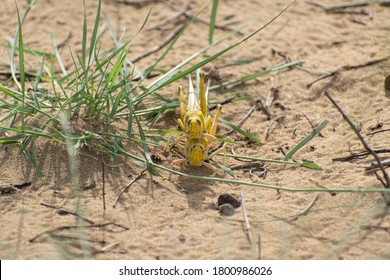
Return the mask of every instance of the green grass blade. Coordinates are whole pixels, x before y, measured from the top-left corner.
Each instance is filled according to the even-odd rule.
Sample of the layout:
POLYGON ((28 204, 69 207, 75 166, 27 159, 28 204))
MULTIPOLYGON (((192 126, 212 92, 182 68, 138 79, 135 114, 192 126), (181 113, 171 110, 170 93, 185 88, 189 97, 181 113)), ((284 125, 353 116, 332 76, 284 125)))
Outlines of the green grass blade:
POLYGON ((299 60, 300 61, 295 61, 287 63, 280 64, 276 66, 270 68, 263 71, 256 72, 256 73, 245 76, 240 78, 240 82, 244 83, 262 76, 271 72, 280 70, 294 66, 299 65, 303 63, 303 61, 299 60))
POLYGON ((219 122, 220 121, 237 132, 241 134, 246 137, 252 141, 256 143, 262 143, 261 139, 245 131, 238 127, 226 120, 221 118, 219 118, 219 122))
POLYGON ((114 64, 108 76, 106 81, 107 85, 108 88, 112 88, 117 80, 118 77, 125 61, 128 51, 128 49, 123 49, 119 54, 119 56, 117 60, 114 64))
POLYGON ((261 27, 252 33, 241 40, 228 47, 227 47, 213 55, 210 56, 195 65, 188 68, 183 71, 179 74, 177 74, 165 81, 154 86, 152 90, 155 91, 160 88, 164 87, 185 76, 195 71, 205 65, 214 60, 236 47, 248 40, 252 37, 254 36, 269 25, 285 12, 295 1, 291 3, 274 17, 261 27))
POLYGON ((44 60, 45 59, 41 58, 41 62, 40 67, 36 76, 33 88, 33 92, 32 93, 35 106, 40 109, 41 107, 41 105, 38 99, 36 94, 39 89, 39 83, 41 79, 43 71, 44 65, 44 60))
POLYGON ((185 76, 179 72, 183 67, 195 59, 202 55, 211 48, 220 44, 243 28, 242 27, 228 34, 217 41, 213 43, 213 45, 209 45, 198 52, 190 56, 184 60, 167 72, 165 73, 155 80, 146 88, 147 90, 145 93, 137 97, 134 101, 141 100, 146 96, 171 83, 185 76), (175 79, 171 78, 175 77, 175 79))
POLYGON ((10 64, 12 77, 16 85, 21 89, 21 86, 16 76, 16 66, 13 59, 14 59, 16 50, 16 42, 18 41, 17 39, 19 36, 19 32, 21 28, 21 26, 26 18, 34 3, 33 2, 27 6, 27 7, 21 19, 20 20, 19 10, 16 2, 15 1, 16 11, 17 9, 18 23, 18 27, 14 37, 14 42, 12 45, 11 51, 10 54, 10 64))
POLYGON ((267 162, 283 164, 294 165, 310 169, 317 170, 323 170, 321 167, 316 164, 312 162, 303 162, 291 161, 279 160, 263 158, 254 157, 238 155, 228 154, 217 154, 220 156, 224 156, 239 159, 267 162))
POLYGON ((52 46, 54 50, 55 54, 56 57, 62 72, 66 77, 67 73, 67 72, 62 60, 61 56, 56 43, 54 37, 53 33, 51 31, 50 36, 52 42, 52 46))
POLYGON ((207 6, 205 6, 197 12, 193 18, 186 24, 185 25, 175 37, 163 53, 156 61, 153 65, 147 68, 145 75, 146 76, 162 61, 178 40, 184 33, 194 21, 197 17, 206 7, 207 6))
POLYGON ((24 127, 25 119, 24 111, 25 105, 25 72, 24 51, 24 47, 22 31, 22 24, 19 12, 18 6, 16 6, 18 19, 18 29, 19 49, 19 64, 20 78, 20 82, 22 97, 22 110, 21 117, 22 127, 24 127))
POLYGON ((38 176, 39 177, 43 177, 43 175, 38 166, 36 161, 35 148, 33 148, 33 153, 28 152, 30 151, 25 150, 23 153, 31 162, 33 165, 38 176))
POLYGON ((142 31, 149 19, 150 15, 152 11, 152 8, 150 8, 150 9, 141 26, 137 32, 136 35, 137 35, 142 31))
POLYGON ((295 66, 302 64, 304 62, 301 60, 297 61, 295 61, 287 63, 280 64, 258 72, 241 77, 241 78, 228 81, 218 84, 214 85, 209 88, 210 91, 218 89, 222 87, 225 87, 229 85, 248 82, 248 81, 253 80, 260 77, 272 72, 295 66))
POLYGON ((178 171, 172 169, 158 164, 153 164, 153 167, 161 169, 176 175, 181 176, 192 179, 197 179, 205 181, 221 182, 228 183, 236 185, 243 185, 247 186, 260 187, 260 188, 277 190, 293 192, 311 192, 332 193, 336 192, 337 193, 385 193, 390 194, 390 189, 382 188, 369 188, 365 189, 355 188, 341 188, 343 187, 335 188, 307 188, 287 187, 283 187, 274 185, 264 184, 248 181, 243 181, 232 179, 219 178, 215 176, 213 177, 200 176, 188 174, 178 171))
POLYGON ((34 167, 38 176, 42 178, 42 174, 37 164, 36 160, 36 156, 34 140, 35 135, 30 135, 24 140, 19 150, 19 154, 23 154, 30 160, 34 167), (32 153, 30 153, 27 149, 28 146, 32 147, 31 148, 32 153))
POLYGON ((101 0, 98 0, 98 5, 97 9, 96 14, 94 25, 91 39, 90 44, 89 54, 88 61, 88 67, 91 66, 93 59, 94 55, 94 51, 96 46, 98 34, 100 17, 101 9, 101 0))
POLYGON ((329 121, 325 120, 312 131, 301 141, 282 159, 286 161, 287 161, 300 149, 304 146, 316 135, 321 131, 323 127, 324 127, 329 123, 327 122, 329 121))
POLYGON ((148 147, 146 143, 147 142, 146 139, 143 129, 137 117, 134 114, 134 120, 135 118, 138 128, 140 137, 143 142, 142 143, 143 148, 146 161, 147 168, 150 173, 157 176, 161 176, 153 167, 153 161, 151 158, 151 156, 148 147))
POLYGON ((211 13, 209 29, 209 45, 212 45, 213 41, 213 36, 215 27, 216 17, 218 5, 218 0, 213 0, 212 12, 211 13))
POLYGON ((125 99, 129 112, 128 118, 127 121, 127 129, 126 134, 129 138, 133 133, 133 129, 132 127, 133 119, 133 113, 134 109, 133 105, 132 94, 130 83, 128 79, 126 78, 124 78, 125 86, 125 90, 126 94, 125 95, 125 99))
POLYGON ((82 49, 81 54, 82 56, 80 60, 79 60, 81 65, 85 72, 86 68, 86 53, 87 35, 87 23, 86 8, 86 4, 85 0, 83 0, 84 11, 83 18, 83 25, 82 44, 82 49))
POLYGON ((300 165, 300 166, 310 169, 321 171, 324 170, 321 167, 313 162, 302 162, 300 165))
POLYGON ((6 87, 1 84, 0 85, 0 91, 1 91, 7 95, 11 97, 15 100, 20 101, 22 101, 22 97, 20 93, 16 91, 6 87))
POLYGON ((4 139, 0 139, 0 144, 6 144, 4 145, 11 144, 18 144, 21 142, 17 140, 10 140, 4 139))
POLYGON ((211 159, 214 163, 218 165, 222 170, 228 174, 233 177, 235 177, 234 171, 225 165, 212 159, 211 159))

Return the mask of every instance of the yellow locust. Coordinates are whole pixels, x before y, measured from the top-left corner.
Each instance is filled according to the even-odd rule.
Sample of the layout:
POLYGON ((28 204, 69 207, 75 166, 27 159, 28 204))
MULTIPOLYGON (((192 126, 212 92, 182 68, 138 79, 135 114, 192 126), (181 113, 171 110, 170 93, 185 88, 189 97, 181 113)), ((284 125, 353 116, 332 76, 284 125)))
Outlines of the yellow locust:
POLYGON ((213 147, 217 144, 217 140, 215 136, 218 123, 218 118, 222 108, 222 106, 218 104, 214 118, 207 113, 208 87, 205 91, 204 72, 197 73, 199 78, 199 84, 197 92, 195 93, 191 78, 189 76, 189 90, 186 98, 182 87, 179 88, 180 117, 177 121, 179 126, 183 132, 183 134, 175 139, 174 138, 174 143, 184 150, 186 154, 186 158, 173 161, 173 164, 187 163, 194 166, 205 166, 217 173, 217 168, 206 161, 226 149, 223 147, 209 155, 209 149, 213 147), (179 144, 180 140, 185 142, 185 147, 179 144))

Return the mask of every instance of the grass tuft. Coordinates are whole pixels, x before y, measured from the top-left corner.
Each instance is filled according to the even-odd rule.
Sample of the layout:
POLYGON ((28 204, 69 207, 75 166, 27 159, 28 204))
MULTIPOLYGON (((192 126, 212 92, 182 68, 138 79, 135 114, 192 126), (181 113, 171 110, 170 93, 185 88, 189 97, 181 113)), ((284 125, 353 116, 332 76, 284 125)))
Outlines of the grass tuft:
MULTIPOLYGON (((218 40, 213 40, 214 26, 216 17, 218 1, 214 1, 209 36, 209 45, 178 64, 147 86, 142 85, 149 74, 166 57, 194 19, 182 29, 156 61, 142 70, 138 68, 127 59, 131 41, 122 42, 116 36, 108 20, 106 24, 100 27, 101 5, 103 1, 99 0, 91 36, 88 36, 86 10, 84 2, 83 32, 81 54, 71 54, 74 69, 69 70, 65 69, 52 35, 53 54, 45 54, 31 49, 23 43, 22 25, 31 6, 27 7, 25 14, 20 19, 18 11, 18 26, 15 43, 11 51, 17 53, 19 57, 18 69, 21 75, 16 79, 16 68, 11 57, 11 66, 13 70, 15 82, 18 86, 18 91, 0 84, 0 90, 8 97, 0 103, 1 117, 0 122, 10 119, 14 120, 18 114, 22 115, 21 122, 16 124, 12 121, 8 127, 0 126, 1 131, 13 132, 12 136, 0 138, 0 144, 7 145, 18 144, 20 153, 25 155, 35 167, 37 174, 42 175, 37 163, 35 143, 39 137, 68 146, 72 145, 75 153, 84 146, 110 154, 116 163, 119 156, 125 156, 149 171, 152 175, 160 176, 159 169, 181 175, 182 173, 157 165, 153 162, 150 147, 157 147, 159 141, 168 141, 166 137, 154 133, 181 133, 173 130, 157 130, 153 128, 166 110, 178 108, 178 102, 161 95, 158 91, 232 50, 258 33, 280 16, 290 7, 292 3, 268 22, 244 38, 209 56, 203 57, 200 62, 190 65, 195 60, 237 32, 232 32, 218 40), (24 54, 36 57, 41 64, 35 75, 34 88, 26 92, 25 85, 24 54), (101 50, 101 38, 108 29, 113 39, 114 48, 101 50), (127 120, 127 128, 125 132, 113 130, 111 124, 127 120), (82 120, 87 123, 91 121, 97 123, 97 131, 91 131, 82 125, 82 120), (48 91, 42 89, 41 83, 50 82, 52 88, 48 91), (62 75, 58 75, 54 70, 55 60, 60 66, 62 75), (131 144, 141 148, 128 150, 124 147, 131 144), (64 131, 64 118, 69 127, 64 131), (87 38, 91 38, 88 43, 87 38)), ((209 88, 214 90, 229 85, 247 82, 271 72, 293 67, 302 63, 300 60, 282 64, 209 88)), ((237 155, 226 155, 230 157, 241 158, 287 164, 321 171, 319 166, 311 162, 293 162, 287 160, 310 140, 308 135, 283 161, 245 157, 237 155)), ((261 143, 261 139, 243 130, 224 119, 219 119, 226 125, 256 143, 261 143)), ((150 15, 149 11, 137 34, 143 29, 150 15)), ((235 176, 228 166, 219 165, 229 174, 235 176)), ((219 139, 223 142, 241 145, 226 139, 219 139)), ((202 12, 204 7, 197 14, 202 12)))

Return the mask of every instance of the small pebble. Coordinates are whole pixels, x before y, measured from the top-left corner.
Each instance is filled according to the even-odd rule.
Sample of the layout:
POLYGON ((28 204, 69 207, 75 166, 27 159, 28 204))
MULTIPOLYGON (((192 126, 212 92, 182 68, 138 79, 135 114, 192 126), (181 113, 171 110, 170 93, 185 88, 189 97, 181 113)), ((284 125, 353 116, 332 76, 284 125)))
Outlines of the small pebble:
POLYGON ((220 207, 224 204, 229 204, 235 208, 237 208, 241 206, 241 201, 237 198, 234 196, 230 194, 225 193, 225 194, 220 195, 218 198, 218 204, 216 204, 220 207))
POLYGON ((230 204, 222 204, 224 205, 220 205, 219 208, 220 214, 223 216, 233 216, 235 213, 235 208, 230 204))
POLYGON ((182 234, 180 234, 179 237, 178 236, 180 242, 184 243, 186 241, 186 237, 182 234))
POLYGON ((385 78, 384 85, 385 93, 386 97, 390 98, 390 74, 385 78))

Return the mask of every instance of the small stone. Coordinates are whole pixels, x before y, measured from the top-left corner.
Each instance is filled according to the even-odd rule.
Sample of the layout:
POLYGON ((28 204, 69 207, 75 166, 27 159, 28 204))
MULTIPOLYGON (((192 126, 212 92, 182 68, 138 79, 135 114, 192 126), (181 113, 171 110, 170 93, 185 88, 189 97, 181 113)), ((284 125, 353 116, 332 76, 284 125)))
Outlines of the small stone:
POLYGON ((0 194, 8 194, 15 193, 17 190, 12 184, 8 183, 0 183, 0 194))
POLYGON ((128 250, 122 248, 122 249, 119 250, 119 253, 122 254, 127 254, 128 252, 128 250))
POLYGON ((235 208, 230 204, 224 204, 219 206, 220 214, 223 216, 233 216, 235 213, 235 208))
POLYGON ((186 241, 186 237, 182 234, 180 234, 179 237, 178 236, 180 242, 184 243, 186 241))
POLYGON ((225 194, 220 195, 218 198, 218 204, 216 204, 220 207, 224 204, 229 204, 233 206, 235 208, 237 208, 241 206, 241 201, 236 197, 230 194, 225 193, 225 194))
POLYGON ((385 94, 387 98, 390 98, 390 74, 388 75, 387 75, 386 79, 385 77, 384 86, 385 94))

